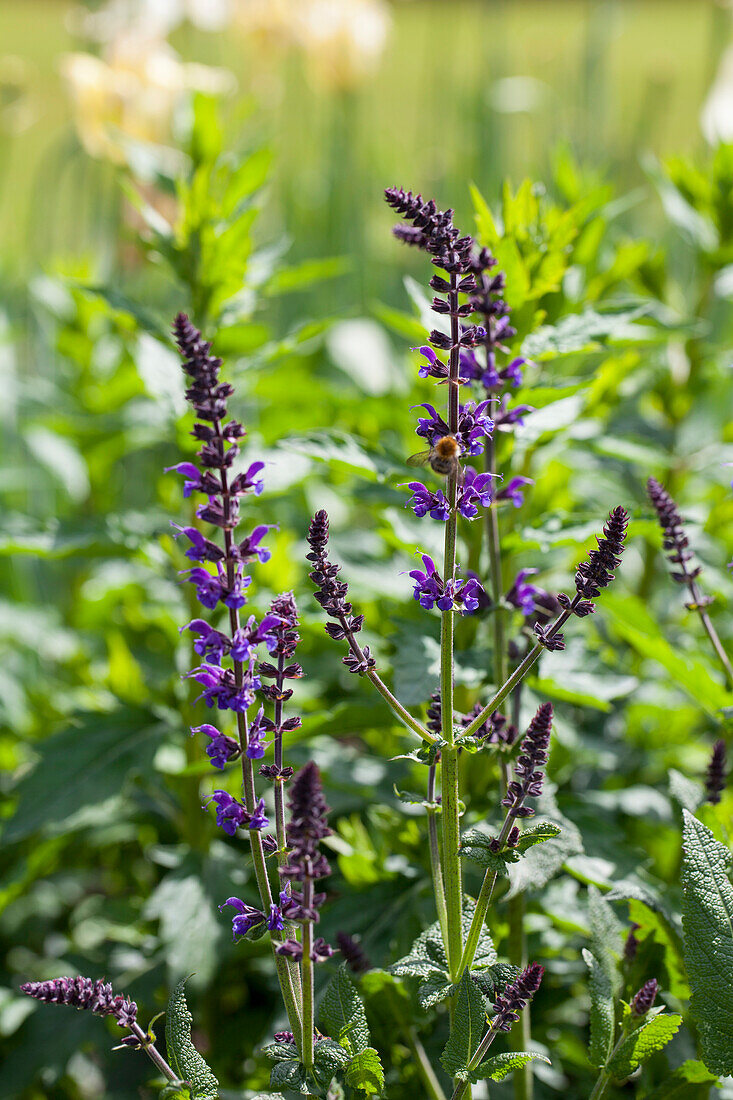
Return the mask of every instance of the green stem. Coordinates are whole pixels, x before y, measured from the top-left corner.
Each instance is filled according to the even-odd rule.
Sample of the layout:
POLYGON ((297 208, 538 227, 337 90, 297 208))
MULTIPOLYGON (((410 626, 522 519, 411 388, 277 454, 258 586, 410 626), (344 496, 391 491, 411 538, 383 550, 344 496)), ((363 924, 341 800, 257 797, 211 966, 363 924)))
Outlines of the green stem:
MULTIPOLYGON (((509 931, 508 954, 509 962, 523 970, 526 965, 525 900, 524 893, 519 893, 510 899, 508 907, 509 931)), ((529 1050, 531 1041, 531 1026, 530 1003, 528 1003, 519 1015, 519 1019, 514 1025, 511 1033, 520 1050, 529 1050)), ((533 1100, 533 1075, 529 1064, 514 1072, 514 1093, 516 1100, 533 1100)))
MULTIPOLYGON (((473 962, 486 915, 498 877, 498 873, 487 869, 476 904, 456 980, 459 980, 463 973, 470 968, 473 962)), ((515 817, 508 812, 497 840, 501 851, 515 821, 515 817)))
MULTIPOLYGON (((447 954, 449 941, 447 915, 441 860, 436 811, 428 808, 428 832, 432 880, 435 900, 441 931, 442 940, 447 954)), ((435 802, 436 794, 436 767, 434 763, 428 770, 427 801, 431 804, 435 802)))
MULTIPOLYGON (((498 686, 504 682, 507 674, 505 636, 505 611, 502 600, 503 594, 501 563, 501 549, 498 516, 498 512, 495 506, 491 506, 486 512, 486 529, 489 555, 492 601, 493 605, 492 614, 494 645, 494 660, 495 682, 498 686)), ((485 461, 487 472, 496 474, 496 457, 493 437, 487 437, 485 461)))
POLYGON ((403 1034, 412 1054, 426 1090, 426 1095, 432 1100, 447 1100, 438 1079, 433 1070, 424 1048, 414 1027, 409 1026, 404 1028, 403 1034))
MULTIPOLYGON (((303 1011, 303 1034, 302 1055, 303 1063, 307 1071, 312 1070, 314 1058, 314 1002, 313 961, 311 957, 313 946, 313 921, 305 921, 303 925, 303 935, 302 944, 303 952, 301 965, 302 979, 303 1011)), ((313 879, 307 876, 303 879, 303 906, 306 911, 312 908, 313 900, 313 879)))
POLYGON ((153 1063, 162 1075, 173 1084, 182 1085, 183 1083, 166 1061, 157 1049, 143 1029, 135 1022, 129 1026, 129 1029, 136 1038, 140 1044, 140 1048, 143 1049, 153 1063))
MULTIPOLYGON (((469 1070, 477 1068, 481 1063, 484 1057, 495 1038, 498 1032, 494 1030, 490 1025, 488 1030, 470 1061, 468 1066, 469 1070)), ((457 1084, 451 1097, 451 1100, 462 1100, 469 1085, 468 1081, 464 1081, 457 1084)))
MULTIPOLYGON (((440 682, 441 692, 441 722, 444 745, 441 751, 442 771, 441 779, 442 799, 443 871, 446 901, 448 942, 447 950, 450 973, 454 981, 462 953, 462 891, 460 858, 458 852, 460 840, 458 751, 455 745, 453 692, 454 684, 454 610, 442 611, 441 622, 440 682)), ((455 436, 458 429, 459 403, 458 383, 460 346, 459 337, 457 276, 451 273, 448 300, 451 317, 451 345, 449 372, 448 423, 451 434, 455 436)), ((451 585, 455 577, 457 517, 456 513, 457 477, 453 474, 448 477, 447 493, 450 511, 445 530, 443 582, 446 586, 451 585)))
MULTIPOLYGON (((604 1067, 600 1072, 592 1092, 589 1097, 589 1100, 600 1100, 604 1095, 612 1079, 610 1075, 604 1067)), ((629 1033, 626 1027, 622 1026, 618 1039, 607 1060, 606 1065, 610 1064, 614 1056, 629 1033)))

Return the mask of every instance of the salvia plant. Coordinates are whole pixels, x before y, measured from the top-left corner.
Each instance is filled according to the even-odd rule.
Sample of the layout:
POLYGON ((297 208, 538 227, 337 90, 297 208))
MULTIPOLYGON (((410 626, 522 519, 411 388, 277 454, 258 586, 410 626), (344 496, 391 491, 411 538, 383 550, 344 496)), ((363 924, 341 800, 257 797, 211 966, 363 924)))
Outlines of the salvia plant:
MULTIPOLYGON (((269 1097, 401 1096, 400 1067, 372 1042, 366 1009, 404 1034, 423 1093, 435 1100, 460 1100, 513 1073, 516 1098, 529 1100, 535 1087, 533 1063, 551 1063, 553 1054, 532 1041, 531 1008, 542 1012, 545 959, 528 957, 525 896, 538 848, 556 846, 561 833, 546 774, 553 742, 553 705, 541 698, 527 722, 523 684, 547 652, 564 656, 566 629, 595 613, 623 558, 630 515, 620 503, 598 518, 596 540, 577 565, 570 593, 544 590, 526 566, 506 585, 502 554, 502 515, 521 507, 532 480, 512 469, 510 440, 532 408, 515 396, 539 371, 526 355, 516 354, 505 274, 488 247, 456 228, 452 212, 408 191, 390 187, 384 197, 401 220, 393 233, 430 263, 435 325, 419 349, 419 375, 431 389, 415 420, 420 449, 406 464, 427 474, 405 482, 404 504, 443 546, 440 554, 419 549, 409 578, 420 613, 439 621, 439 676, 418 684, 425 706, 406 706, 386 681, 376 647, 361 641, 368 626, 330 545, 330 515, 318 507, 307 530, 307 568, 327 636, 341 649, 345 670, 369 683, 404 727, 408 758, 423 774, 423 789, 404 799, 423 810, 435 915, 405 956, 379 971, 348 927, 329 942, 318 930, 328 898, 332 836, 322 778, 314 760, 297 769, 288 762, 288 737, 302 726, 297 707, 299 620, 295 594, 281 591, 260 615, 251 612, 258 564, 270 560, 265 462, 239 460, 246 428, 228 411, 233 390, 209 341, 184 313, 177 316, 172 329, 185 374, 197 453, 167 467, 183 477, 183 498, 201 500, 188 520, 176 526, 187 561, 182 577, 204 610, 184 625, 197 661, 188 673, 211 720, 190 727, 219 779, 203 805, 230 842, 247 847, 253 872, 248 893, 215 899, 238 944, 265 938, 282 998, 284 1026, 262 1050, 272 1063, 269 1097), (487 695, 464 714, 455 703, 462 667, 456 663, 457 639, 462 628, 488 632, 492 643, 487 695), (480 804, 470 798, 465 774, 478 757, 488 762, 489 788, 480 804), (440 1038, 438 1062, 427 1055, 435 1031, 440 1038), (466 563, 479 528, 481 553, 466 563), (524 862, 529 877, 511 878, 524 862), (508 945, 501 960, 494 941, 508 945)), ((639 973, 640 945, 656 931, 673 946, 681 942, 676 920, 636 883, 603 893, 587 878, 591 939, 582 954, 589 972, 591 1097, 595 1100, 632 1078, 677 1035, 682 1023, 680 985, 665 962, 656 973, 639 973), (613 898, 630 900, 639 919, 624 927, 612 907, 613 898)), ((663 1089, 644 1096, 696 1096, 733 1069, 731 988, 710 992, 711 951, 733 951, 733 892, 727 877, 729 857, 715 813, 726 788, 725 741, 717 739, 701 786, 679 778, 678 799, 684 811, 682 924, 695 1028, 663 1089)), ((112 1017, 123 1033, 120 1045, 144 1051, 165 1080, 165 1096, 212 1100, 220 1094, 218 1081, 190 1039, 191 1020, 181 982, 166 1012, 166 1058, 158 1051, 154 1030, 140 1026, 137 1005, 101 979, 66 977, 21 986, 33 999, 112 1017)), ((684 585, 728 679, 731 665, 709 616, 680 515, 666 490, 652 478, 647 486, 677 583, 684 585)))

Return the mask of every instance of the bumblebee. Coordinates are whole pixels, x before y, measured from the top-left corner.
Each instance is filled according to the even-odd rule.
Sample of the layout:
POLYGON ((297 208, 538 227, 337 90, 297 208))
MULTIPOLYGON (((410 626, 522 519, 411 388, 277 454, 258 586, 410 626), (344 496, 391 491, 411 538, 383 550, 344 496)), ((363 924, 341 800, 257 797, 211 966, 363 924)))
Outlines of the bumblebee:
POLYGON ((455 477, 458 484, 462 485, 464 481, 463 469, 459 461, 461 450, 460 445, 454 436, 448 435, 437 440, 434 445, 427 450, 410 456, 407 460, 408 466, 429 466, 435 473, 445 477, 455 477))

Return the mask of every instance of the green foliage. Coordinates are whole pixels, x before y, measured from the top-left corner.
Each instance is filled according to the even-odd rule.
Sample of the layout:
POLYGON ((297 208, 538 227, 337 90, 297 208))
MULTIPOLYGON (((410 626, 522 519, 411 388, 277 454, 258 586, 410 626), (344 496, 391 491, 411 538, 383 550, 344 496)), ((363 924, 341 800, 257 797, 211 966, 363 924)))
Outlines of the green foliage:
POLYGON ((589 1059, 592 1065, 600 1068, 606 1065, 614 1042, 615 1024, 614 989, 613 977, 604 968, 599 960, 588 949, 583 949, 583 957, 589 970, 589 981, 591 1002, 589 1059))
POLYGON ((486 1014, 483 997, 469 975, 465 972, 456 991, 454 1014, 454 1028, 441 1056, 441 1062, 446 1071, 451 1077, 461 1080, 467 1080, 469 1075, 469 1064, 477 1049, 486 1028, 486 1014))
POLYGON ((606 1067, 610 1075, 616 1079, 623 1080, 655 1053, 663 1049, 681 1027, 682 1019, 681 1015, 662 1013, 647 1020, 623 1039, 614 1052, 606 1067))
POLYGON ((484 1079, 500 1081, 515 1070, 519 1069, 533 1061, 540 1061, 550 1064, 550 1059, 536 1052, 506 1052, 490 1058, 480 1063, 478 1067, 470 1072, 469 1077, 471 1081, 478 1081, 484 1079))
POLYGON ((352 1088, 356 1089, 368 1096, 379 1096, 385 1084, 385 1076, 379 1056, 376 1050, 371 1047, 367 1047, 353 1057, 346 1070, 345 1077, 345 1083, 352 1088))
POLYGON ((714 1074, 733 1075, 733 890, 729 878, 731 859, 730 851, 715 839, 711 831, 685 809, 684 816, 682 879, 684 897, 682 910, 685 959, 692 992, 692 1008, 700 1033, 705 1064, 714 1074), (711 954, 711 945, 715 945, 715 952, 711 954))
POLYGON ((191 1036, 192 1017, 186 1002, 185 991, 186 979, 182 979, 170 996, 166 1011, 166 1041, 169 1064, 181 1080, 189 1084, 192 1100, 218 1100, 219 1092, 219 1083, 203 1058, 192 1044, 191 1036))
POLYGON ((353 983, 349 977, 346 966, 342 965, 331 980, 324 994, 319 1011, 321 1020, 326 1031, 353 1056, 362 1053, 369 1045, 369 1032, 363 1003, 353 983))

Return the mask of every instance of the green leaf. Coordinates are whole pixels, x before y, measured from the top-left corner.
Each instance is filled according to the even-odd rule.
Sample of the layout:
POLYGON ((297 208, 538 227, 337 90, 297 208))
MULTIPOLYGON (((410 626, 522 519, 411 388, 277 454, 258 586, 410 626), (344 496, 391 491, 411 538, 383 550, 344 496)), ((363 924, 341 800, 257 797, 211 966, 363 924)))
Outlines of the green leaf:
POLYGON ((598 1068, 604 1067, 612 1050, 615 1028, 614 997, 611 979, 594 955, 584 948, 582 954, 590 973, 589 979, 591 1000, 589 1058, 592 1065, 598 1068))
POLYGON ((80 286, 79 289, 104 301, 112 311, 124 313, 132 317, 139 328, 169 346, 170 342, 170 335, 165 325, 159 319, 149 312, 137 302, 129 298, 114 287, 98 286, 80 286))
POLYGON ((701 1061, 688 1060, 676 1069, 673 1074, 651 1092, 644 1094, 643 1100, 709 1100, 711 1086, 717 1082, 717 1077, 710 1073, 701 1061))
POLYGON ((611 1076, 619 1080, 625 1080, 639 1066, 655 1053, 661 1050, 675 1035, 682 1023, 682 1016, 663 1013, 648 1020, 626 1037, 616 1051, 606 1067, 611 1076))
POLYGON ((275 1043, 268 1044, 262 1048, 261 1053, 273 1062, 292 1061, 299 1061, 298 1051, 295 1043, 289 1043, 285 1042, 281 1043, 275 1043))
POLYGON ((184 1081, 189 1082, 192 1100, 217 1100, 219 1093, 219 1083, 203 1058, 192 1044, 191 1037, 192 1018, 186 1002, 185 989, 186 979, 183 979, 172 993, 166 1009, 166 1040, 169 1063, 176 1074, 184 1081))
POLYGON ((506 849, 499 854, 492 851, 490 845, 495 837, 478 829, 470 829, 462 836, 459 853, 487 870, 500 874, 508 874, 507 864, 518 861, 519 857, 514 850, 506 849))
POLYGON ((422 1009, 426 1011, 446 999, 452 993, 454 986, 447 972, 436 969, 422 978, 418 991, 418 1001, 422 1009))
POLYGON ((515 850, 522 853, 526 852, 530 848, 553 839, 561 834, 562 830, 559 826, 551 822, 539 821, 529 829, 523 830, 520 834, 515 850))
POLYGON ((682 915, 685 959, 692 992, 691 1003, 692 1012, 698 1024, 705 1063, 712 1072, 722 1075, 733 1075, 733 889, 728 877, 731 864, 731 855, 727 848, 716 840, 711 831, 684 809, 682 878, 683 896, 682 915))
POLYGON ((470 973, 472 977, 485 997, 495 1000, 497 994, 503 991, 507 984, 516 980, 522 971, 519 967, 504 963, 498 963, 480 970, 475 970, 470 973))
POLYGON ((330 1071, 332 1076, 351 1061, 351 1056, 347 1050, 338 1043, 328 1037, 317 1041, 314 1048, 314 1061, 317 1066, 330 1071))
POLYGON ((297 1092, 304 1095, 308 1095, 310 1090, 306 1082, 306 1071, 304 1066, 299 1062, 288 1061, 275 1064, 271 1070, 270 1084, 274 1087, 283 1087, 297 1092))
POLYGON ((320 1008, 320 1019, 326 1031, 352 1054, 359 1054, 367 1048, 369 1043, 369 1033, 364 1006, 354 985, 348 975, 344 964, 338 970, 327 987, 320 1008))
POLYGON ((474 1055, 483 1036, 486 1025, 486 1015, 483 996, 468 974, 464 973, 459 984, 456 997, 453 1029, 441 1056, 440 1061, 449 1076, 462 1080, 467 1080, 469 1062, 474 1055))
POLYGON ((332 257, 328 258, 306 260, 292 267, 286 267, 278 269, 264 286, 263 290, 264 296, 273 296, 306 289, 322 281, 339 277, 345 274, 349 269, 349 261, 344 257, 332 257))
POLYGON ((43 741, 40 747, 40 758, 34 769, 23 777, 15 790, 18 802, 14 815, 4 828, 5 843, 15 842, 42 830, 67 832, 86 823, 85 813, 93 808, 100 807, 119 794, 121 785, 151 769, 155 752, 159 745, 163 728, 150 713, 130 707, 118 712, 83 714, 67 728, 43 741))
POLYGON ((694 814, 705 800, 705 793, 701 784, 674 769, 669 770, 669 787, 671 796, 679 803, 680 807, 694 814))
POLYGON ((542 1061, 550 1065, 550 1059, 544 1055, 536 1052, 505 1052, 488 1059, 480 1064, 475 1070, 470 1071, 469 1077, 472 1082, 476 1082, 482 1079, 487 1079, 495 1081, 501 1081, 513 1071, 519 1069, 533 1061, 542 1061))
POLYGON ((588 890, 590 919, 592 936, 591 942, 592 952, 611 985, 616 997, 619 993, 621 981, 618 966, 620 960, 623 940, 623 929, 611 906, 596 887, 591 885, 588 890))
POLYGON ((367 1047, 354 1057, 347 1068, 344 1080, 347 1085, 363 1092, 370 1096, 377 1096, 382 1092, 385 1082, 384 1072, 378 1052, 373 1047, 367 1047))
POLYGON ((558 834, 529 849, 519 861, 509 866, 510 889, 507 896, 511 898, 524 891, 538 892, 559 872, 566 860, 584 851, 580 832, 576 825, 562 814, 557 805, 553 786, 546 782, 542 794, 535 802, 537 813, 542 815, 543 824, 556 824, 559 830, 558 834))
POLYGON ((655 329, 633 323, 644 313, 642 307, 612 313, 602 314, 590 309, 578 314, 571 314, 563 318, 554 326, 542 326, 526 338, 522 346, 522 355, 537 361, 578 352, 594 350, 608 343, 639 343, 647 341, 655 336, 655 329))

